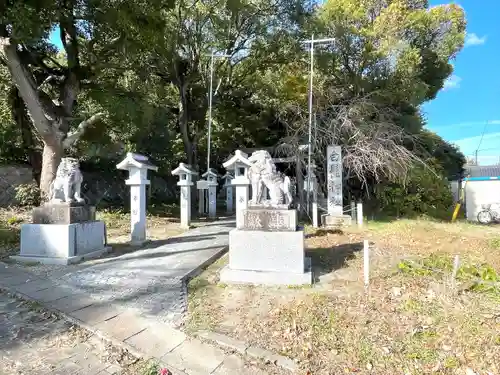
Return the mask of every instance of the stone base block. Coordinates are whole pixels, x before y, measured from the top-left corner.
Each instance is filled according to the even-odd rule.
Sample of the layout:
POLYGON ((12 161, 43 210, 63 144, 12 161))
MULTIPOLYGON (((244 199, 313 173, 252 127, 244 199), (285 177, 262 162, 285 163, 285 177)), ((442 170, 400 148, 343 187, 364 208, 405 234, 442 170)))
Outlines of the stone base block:
POLYGON ((321 216, 322 225, 326 227, 336 228, 347 227, 345 226, 350 226, 352 222, 352 220, 351 216, 347 215, 333 215, 327 214, 321 216))
POLYGON ((36 261, 48 263, 52 260, 54 264, 64 264, 76 262, 83 258, 94 257, 106 252, 105 223, 101 221, 91 221, 91 222, 68 224, 25 224, 21 226, 21 243, 20 256, 13 258, 19 260, 36 261))
POLYGON ((94 221, 96 214, 95 207, 83 204, 65 203, 48 203, 40 207, 33 209, 32 216, 32 224, 66 224, 79 223, 91 221, 94 221))
POLYGON ((229 265, 232 270, 240 270, 261 271, 291 273, 303 273, 305 269, 304 256, 304 235, 303 230, 292 232, 277 232, 253 231, 234 229, 229 232, 229 265))
POLYGON ((39 263, 49 265, 66 265, 73 264, 89 259, 97 258, 104 254, 108 253, 113 249, 110 247, 105 247, 102 249, 94 252, 88 253, 84 255, 65 258, 46 257, 34 256, 10 256, 10 258, 18 262, 27 263, 39 263))
POLYGON ((275 231, 279 232, 286 231, 290 231, 295 232, 297 229, 297 211, 293 209, 270 209, 259 207, 260 208, 255 207, 243 210, 243 221, 237 224, 237 229, 247 230, 270 231, 275 231))
POLYGON ((305 263, 308 268, 303 273, 281 272, 263 271, 231 269, 229 265, 222 269, 220 273, 220 280, 222 283, 264 285, 311 285, 313 280, 310 264, 310 258, 305 258, 305 263))

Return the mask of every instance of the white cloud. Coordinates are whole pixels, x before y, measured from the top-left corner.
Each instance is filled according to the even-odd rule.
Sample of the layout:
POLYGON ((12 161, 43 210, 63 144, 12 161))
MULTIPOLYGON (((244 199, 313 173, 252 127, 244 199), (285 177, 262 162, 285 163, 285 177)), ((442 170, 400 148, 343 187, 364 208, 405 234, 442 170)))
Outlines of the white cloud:
POLYGON ((486 125, 484 124, 491 125, 500 125, 500 120, 485 120, 487 121, 482 121, 466 122, 453 124, 445 125, 440 125, 434 126, 429 124, 428 126, 431 130, 435 129, 439 129, 454 128, 454 129, 461 128, 478 127, 486 125))
POLYGON ((480 152, 482 150, 487 154, 500 154, 500 148, 499 146, 500 142, 500 132, 496 132, 494 133, 487 133, 482 136, 480 135, 461 139, 450 141, 455 144, 456 144, 465 155, 471 155, 479 148, 480 152))
POLYGON ((473 33, 467 33, 465 40, 465 47, 473 46, 482 45, 486 43, 487 38, 486 36, 480 37, 477 34, 473 33))
POLYGON ((451 75, 444 83, 444 84, 443 88, 446 90, 459 88, 460 87, 460 83, 462 80, 462 78, 458 76, 454 75, 451 75))

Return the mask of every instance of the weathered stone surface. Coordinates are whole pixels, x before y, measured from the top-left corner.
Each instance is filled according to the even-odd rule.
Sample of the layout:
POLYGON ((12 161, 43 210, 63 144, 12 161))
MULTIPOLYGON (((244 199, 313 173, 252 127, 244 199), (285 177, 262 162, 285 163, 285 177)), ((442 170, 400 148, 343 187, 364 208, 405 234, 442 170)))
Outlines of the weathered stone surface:
POLYGON ((250 366, 246 365, 243 359, 236 355, 228 355, 223 362, 216 370, 213 375, 265 375, 268 374, 255 366, 250 366))
POLYGON ((341 228, 341 227, 350 226, 352 222, 352 220, 351 216, 347 215, 323 215, 322 218, 322 225, 326 227, 341 228))
POLYGON ((33 209, 32 216, 32 220, 33 224, 68 224, 86 222, 95 220, 96 214, 95 207, 83 204, 75 203, 49 203, 33 209))
POLYGON ((231 338, 231 337, 216 332, 206 331, 201 331, 197 333, 198 337, 208 340, 216 342, 219 346, 236 351, 242 354, 244 354, 248 346, 245 342, 231 338))
POLYGON ((67 288, 62 286, 55 286, 57 287, 52 287, 34 292, 30 297, 39 301, 44 302, 49 302, 54 301, 70 296, 75 293, 71 288, 67 288))
POLYGON ((70 313, 74 311, 79 310, 85 307, 88 307, 96 301, 83 294, 79 293, 75 293, 67 297, 56 300, 49 303, 50 307, 55 309, 64 313, 70 313))
POLYGON ((171 352, 162 357, 162 361, 172 365, 191 375, 203 375, 210 374, 222 363, 226 356, 223 351, 212 346, 195 339, 185 341, 171 352))
POLYGON ((121 341, 123 341, 135 335, 144 330, 148 327, 148 321, 145 319, 132 312, 125 312, 112 318, 97 324, 95 327, 101 331, 121 341))
POLYGON ((229 267, 234 270, 245 270, 294 273, 300 274, 305 272, 304 253, 304 237, 303 230, 292 232, 280 232, 250 231, 235 229, 230 232, 229 237, 230 248, 229 255, 229 267))
POLYGON ((87 307, 74 311, 69 314, 70 316, 90 325, 95 325, 99 323, 112 318, 120 314, 122 312, 110 305, 104 305, 94 304, 87 307))
POLYGON ((160 358, 177 347, 186 340, 186 335, 181 331, 168 326, 169 325, 159 322, 153 322, 148 328, 133 336, 124 341, 139 351, 153 357, 160 358))
POLYGON ((24 257, 29 258, 30 261, 36 261, 36 258, 40 258, 40 262, 49 264, 52 258, 56 258, 53 262, 60 263, 59 259, 68 259, 74 257, 80 257, 92 254, 98 255, 105 251, 105 224, 101 221, 90 221, 90 222, 67 224, 24 224, 21 228, 21 247, 20 256, 13 258, 22 262, 24 257))
POLYGON ((289 286, 312 285, 312 272, 309 270, 302 273, 260 271, 248 270, 237 270, 231 269, 228 265, 220 271, 220 281, 224 283, 262 285, 276 285, 289 286))
POLYGON ((270 209, 259 207, 255 207, 244 210, 243 215, 243 220, 237 227, 238 229, 247 230, 272 231, 297 231, 297 211, 292 209, 277 209, 279 208, 270 209))
POLYGON ((19 300, 0 293, 0 349, 0 374, 5 375, 23 374, 82 375, 106 374, 105 370, 109 368, 110 364, 101 358, 109 357, 104 342, 95 337, 86 335, 83 331, 72 329, 67 322, 51 314, 42 314, 38 311, 31 309, 31 304, 23 303, 19 300))
POLYGON ((140 315, 154 317, 157 321, 168 322, 175 324, 181 321, 187 308, 186 291, 184 279, 197 272, 205 265, 217 258, 224 252, 228 242, 228 231, 233 228, 233 224, 221 221, 216 224, 191 230, 183 235, 169 239, 166 244, 122 255, 78 269, 65 275, 59 275, 60 282, 75 289, 75 291, 86 293, 101 304, 112 304, 128 310, 136 310, 140 315))

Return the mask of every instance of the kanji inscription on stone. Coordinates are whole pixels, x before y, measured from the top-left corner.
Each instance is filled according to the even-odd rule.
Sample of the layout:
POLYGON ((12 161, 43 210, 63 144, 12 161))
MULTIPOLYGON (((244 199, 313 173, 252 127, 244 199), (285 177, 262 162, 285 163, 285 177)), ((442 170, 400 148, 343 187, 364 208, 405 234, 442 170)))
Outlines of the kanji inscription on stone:
POLYGON ((342 155, 340 146, 328 146, 327 151, 327 170, 328 174, 327 178, 328 204, 328 213, 331 215, 343 215, 342 183, 342 155))

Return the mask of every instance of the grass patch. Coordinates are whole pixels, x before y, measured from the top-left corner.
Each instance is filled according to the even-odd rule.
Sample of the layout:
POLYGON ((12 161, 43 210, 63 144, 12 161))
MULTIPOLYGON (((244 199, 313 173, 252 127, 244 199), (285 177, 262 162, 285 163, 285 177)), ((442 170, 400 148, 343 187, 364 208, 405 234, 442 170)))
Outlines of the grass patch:
POLYGON ((460 222, 454 224, 429 220, 398 220, 390 222, 370 222, 363 228, 346 228, 341 232, 317 231, 307 227, 307 255, 312 257, 313 265, 322 277, 313 288, 284 287, 280 288, 231 286, 217 287, 217 269, 208 268, 190 287, 189 326, 213 329, 258 346, 289 356, 298 362, 303 373, 322 374, 441 374, 463 374, 469 368, 478 373, 500 374, 500 338, 498 334, 498 300, 489 298, 497 293, 496 284, 500 267, 500 247, 496 241, 498 229, 460 222), (372 277, 369 295, 363 294, 361 244, 366 239, 372 243, 371 263, 372 277), (461 293, 447 293, 454 259, 458 253, 461 263, 455 283, 462 286, 461 293))

